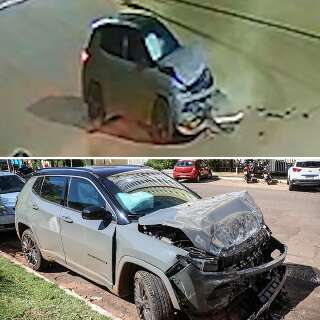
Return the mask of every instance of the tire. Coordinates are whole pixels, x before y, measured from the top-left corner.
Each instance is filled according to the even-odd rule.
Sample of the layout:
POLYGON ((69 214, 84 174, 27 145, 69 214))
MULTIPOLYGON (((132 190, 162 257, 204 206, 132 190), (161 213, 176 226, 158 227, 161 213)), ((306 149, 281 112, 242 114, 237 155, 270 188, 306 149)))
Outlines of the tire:
POLYGON ((194 181, 197 183, 199 183, 201 179, 200 174, 198 174, 194 181))
POLYGON ((169 105, 166 99, 162 98, 158 98, 155 103, 152 114, 151 133, 152 139, 154 143, 159 144, 167 144, 173 142, 175 131, 175 123, 174 118, 169 105))
POLYGON ((42 257, 40 250, 37 244, 34 236, 31 230, 29 229, 28 229, 23 232, 21 239, 21 245, 23 254, 27 262, 28 266, 34 270, 38 271, 43 270, 48 266, 48 262, 42 257))
POLYGON ((174 310, 171 301, 170 297, 161 279, 153 274, 146 271, 139 271, 135 273, 134 282, 134 300, 137 308, 138 314, 139 319, 146 320, 169 320, 173 318, 174 310))
POLYGON ((291 185, 289 181, 289 191, 294 191, 295 189, 295 188, 292 184, 291 185))
POLYGON ((212 179, 212 172, 213 171, 209 170, 208 177, 208 179, 212 179))
POLYGON ((106 113, 104 107, 103 97, 102 92, 100 85, 99 85, 95 83, 92 83, 89 85, 87 102, 88 108, 88 112, 89 126, 88 131, 91 132, 97 131, 102 125, 105 118, 106 113))

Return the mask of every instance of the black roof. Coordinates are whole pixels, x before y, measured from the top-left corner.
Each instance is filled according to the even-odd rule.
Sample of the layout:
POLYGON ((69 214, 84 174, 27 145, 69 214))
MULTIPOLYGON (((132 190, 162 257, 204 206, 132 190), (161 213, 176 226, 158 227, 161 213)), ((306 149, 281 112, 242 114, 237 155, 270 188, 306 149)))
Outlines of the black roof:
POLYGON ((116 174, 124 172, 132 171, 136 170, 145 169, 148 167, 136 165, 124 165, 122 166, 100 166, 80 167, 76 167, 69 168, 71 167, 55 168, 48 168, 39 170, 35 175, 67 175, 84 176, 88 176, 92 174, 101 177, 107 177, 116 174))

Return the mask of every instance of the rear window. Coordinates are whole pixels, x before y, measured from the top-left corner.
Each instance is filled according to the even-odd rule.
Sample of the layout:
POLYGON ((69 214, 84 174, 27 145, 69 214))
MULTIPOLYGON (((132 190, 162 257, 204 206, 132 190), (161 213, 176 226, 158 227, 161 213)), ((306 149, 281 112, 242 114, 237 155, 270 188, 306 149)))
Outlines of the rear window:
POLYGON ((320 168, 320 161, 306 161, 304 162, 298 162, 296 163, 296 167, 307 168, 320 168))
POLYGON ((22 189, 24 185, 24 183, 18 176, 14 175, 8 175, 4 176, 0 176, 0 194, 11 193, 20 192, 22 189))
POLYGON ((41 193, 41 197, 46 200, 62 205, 64 204, 64 197, 67 179, 64 177, 45 177, 44 181, 43 182, 41 193))
POLYGON ((181 161, 177 162, 175 166, 180 167, 192 167, 194 166, 194 162, 192 161, 181 161))

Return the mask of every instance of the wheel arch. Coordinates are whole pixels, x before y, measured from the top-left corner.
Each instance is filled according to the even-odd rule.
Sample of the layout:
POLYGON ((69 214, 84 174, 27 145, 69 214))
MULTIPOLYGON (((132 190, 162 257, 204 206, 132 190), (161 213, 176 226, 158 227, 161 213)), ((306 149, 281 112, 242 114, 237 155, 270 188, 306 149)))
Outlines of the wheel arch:
POLYGON ((162 280, 165 287, 170 297, 172 304, 175 309, 179 310, 181 309, 174 290, 168 278, 163 271, 152 265, 142 260, 128 256, 124 256, 120 261, 117 268, 117 273, 115 287, 115 292, 120 296, 126 296, 130 295, 132 287, 134 277, 135 273, 139 270, 144 270, 152 273, 157 276, 162 280))
POLYGON ((17 234, 19 238, 20 239, 21 239, 23 232, 28 229, 31 229, 31 227, 21 222, 18 222, 17 225, 17 229, 16 227, 17 234))

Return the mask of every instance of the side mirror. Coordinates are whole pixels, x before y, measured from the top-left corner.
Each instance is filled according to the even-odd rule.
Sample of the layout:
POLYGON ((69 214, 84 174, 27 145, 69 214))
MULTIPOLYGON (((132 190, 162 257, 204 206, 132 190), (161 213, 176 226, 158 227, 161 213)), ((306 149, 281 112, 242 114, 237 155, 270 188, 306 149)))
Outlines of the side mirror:
POLYGON ((82 218, 86 220, 102 220, 107 224, 108 224, 112 221, 113 217, 111 212, 106 210, 106 209, 101 207, 95 206, 90 206, 88 207, 83 209, 82 214, 82 218))

